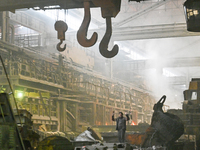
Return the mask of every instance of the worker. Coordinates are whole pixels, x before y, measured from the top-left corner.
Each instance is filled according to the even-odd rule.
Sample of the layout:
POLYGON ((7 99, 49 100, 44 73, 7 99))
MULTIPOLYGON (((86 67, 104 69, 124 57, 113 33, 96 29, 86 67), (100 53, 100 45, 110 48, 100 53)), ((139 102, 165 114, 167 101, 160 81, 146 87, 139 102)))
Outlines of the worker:
POLYGON ((114 116, 115 112, 113 110, 112 121, 116 121, 116 130, 118 130, 118 137, 119 143, 124 143, 125 141, 125 137, 126 125, 126 121, 130 121, 128 120, 130 119, 128 114, 126 112, 125 116, 126 114, 126 117, 123 117, 123 113, 121 112, 119 112, 119 116, 118 118, 114 118, 114 116))

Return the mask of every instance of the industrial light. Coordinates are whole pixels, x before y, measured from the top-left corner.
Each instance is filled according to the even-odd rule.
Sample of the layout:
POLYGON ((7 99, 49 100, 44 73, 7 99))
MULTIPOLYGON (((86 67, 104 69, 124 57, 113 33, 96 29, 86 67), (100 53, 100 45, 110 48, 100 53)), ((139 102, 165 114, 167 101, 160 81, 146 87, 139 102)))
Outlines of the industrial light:
POLYGON ((15 90, 15 97, 21 99, 23 98, 24 94, 24 92, 23 91, 15 90))
POLYGON ((189 31, 196 32, 200 32, 200 1, 198 0, 187 0, 184 4, 184 11, 186 19, 187 26, 187 30, 189 31))

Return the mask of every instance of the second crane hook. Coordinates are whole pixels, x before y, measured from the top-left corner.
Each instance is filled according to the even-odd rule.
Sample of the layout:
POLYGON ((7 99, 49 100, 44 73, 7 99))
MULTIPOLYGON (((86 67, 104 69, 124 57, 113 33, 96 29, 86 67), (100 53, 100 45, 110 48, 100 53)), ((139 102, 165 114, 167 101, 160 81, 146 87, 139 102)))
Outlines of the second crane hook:
POLYGON ((96 42, 98 37, 98 35, 95 31, 93 34, 91 38, 89 39, 87 39, 87 35, 88 29, 91 19, 90 6, 90 2, 88 1, 84 1, 84 12, 85 12, 83 21, 77 33, 77 39, 80 45, 84 47, 89 47, 93 46, 96 42))
POLYGON ((110 52, 108 49, 108 45, 112 34, 112 30, 111 17, 106 17, 106 32, 103 38, 100 43, 99 48, 101 55, 102 55, 107 58, 111 58, 118 54, 119 49, 118 45, 114 45, 114 46, 110 52))

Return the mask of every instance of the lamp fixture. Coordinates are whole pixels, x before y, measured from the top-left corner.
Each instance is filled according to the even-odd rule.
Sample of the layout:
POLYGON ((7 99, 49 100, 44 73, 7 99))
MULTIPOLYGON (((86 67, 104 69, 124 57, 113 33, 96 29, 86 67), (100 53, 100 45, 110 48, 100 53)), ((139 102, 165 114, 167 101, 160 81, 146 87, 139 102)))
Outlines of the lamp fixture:
POLYGON ((198 0, 187 0, 184 4, 184 11, 186 19, 187 26, 187 30, 193 32, 200 32, 200 1, 198 0))

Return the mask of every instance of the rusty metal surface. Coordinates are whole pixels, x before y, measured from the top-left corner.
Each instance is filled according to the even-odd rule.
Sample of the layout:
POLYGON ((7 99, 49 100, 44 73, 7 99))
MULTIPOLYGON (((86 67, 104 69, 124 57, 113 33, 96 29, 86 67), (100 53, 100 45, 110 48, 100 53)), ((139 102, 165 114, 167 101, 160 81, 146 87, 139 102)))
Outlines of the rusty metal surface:
POLYGON ((54 27, 57 32, 57 38, 61 40, 60 41, 57 45, 57 50, 61 52, 65 50, 66 48, 66 43, 63 48, 60 47, 63 41, 64 39, 65 41, 65 32, 66 32, 68 28, 67 24, 63 21, 56 21, 56 24, 55 22, 54 27))
POLYGON ((117 17, 115 16, 119 13, 121 4, 121 0, 113 0, 115 1, 111 0, 100 0, 102 1, 97 0, 93 0, 91 1, 95 4, 94 5, 101 7, 101 13, 103 18, 110 17, 117 17))
MULTIPOLYGON (((113 50, 108 50, 108 44, 109 44, 112 33, 112 26, 111 17, 115 17, 118 13, 120 10, 121 0, 118 0, 109 5, 109 4, 106 5, 106 0, 101 1, 101 3, 98 2, 100 1, 94 0, 94 3, 99 4, 101 7, 101 11, 102 17, 106 19, 106 30, 105 34, 102 39, 99 45, 99 50, 102 56, 106 57, 107 58, 111 58, 118 54, 119 49, 118 45, 113 45, 115 46, 111 49, 113 50)), ((111 2, 109 0, 107 2, 111 2)))
POLYGON ((55 26, 54 24, 55 29, 57 32, 58 33, 57 36, 58 39, 65 40, 65 32, 66 32, 68 28, 67 24, 63 21, 59 21, 61 20, 57 21, 56 20, 55 26))
POLYGON ((108 45, 112 34, 112 30, 111 17, 107 17, 106 20, 106 31, 104 36, 100 43, 99 48, 99 52, 100 50, 101 55, 107 58, 111 58, 118 54, 119 49, 118 45, 113 45, 115 46, 111 49, 113 50, 108 50, 108 45))
POLYGON ((90 39, 87 39, 87 35, 88 29, 91 19, 90 6, 90 2, 86 1, 84 1, 84 18, 82 23, 77 33, 77 39, 80 45, 85 47, 89 47, 92 46, 96 43, 98 36, 96 32, 95 31, 90 39))
POLYGON ((144 142, 145 136, 146 138, 145 133, 136 133, 134 134, 129 134, 126 136, 126 140, 129 141, 127 142, 133 145, 135 145, 140 146, 142 142, 143 140, 144 142))
POLYGON ((168 113, 163 112, 162 108, 166 98, 165 94, 154 106, 154 112, 152 118, 151 124, 149 128, 147 129, 146 133, 146 137, 142 143, 142 147, 146 147, 154 145, 169 145, 176 141, 184 132, 184 125, 182 121, 178 116, 168 113))

